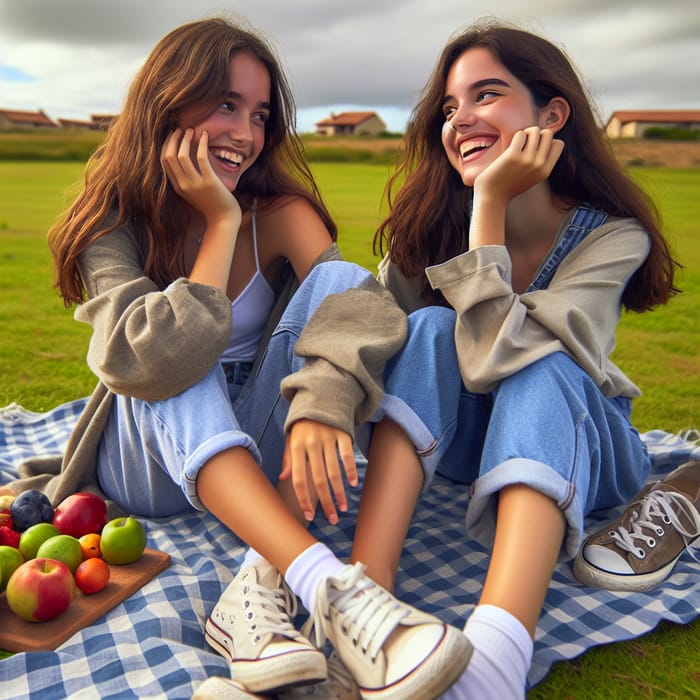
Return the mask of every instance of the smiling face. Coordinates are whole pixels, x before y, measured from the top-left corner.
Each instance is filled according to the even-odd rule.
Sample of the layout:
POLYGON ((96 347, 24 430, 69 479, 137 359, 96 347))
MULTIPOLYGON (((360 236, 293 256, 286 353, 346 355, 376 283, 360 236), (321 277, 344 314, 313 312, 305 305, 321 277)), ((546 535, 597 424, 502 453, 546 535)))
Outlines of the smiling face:
POLYGON ((511 73, 486 48, 476 47, 463 52, 452 65, 447 76, 443 106, 443 112, 446 120, 442 131, 442 141, 445 152, 452 166, 458 172, 465 186, 473 186, 475 178, 508 147, 515 132, 530 126, 539 125, 543 119, 526 86, 511 73))
POLYGON ((230 191, 234 191, 243 173, 251 167, 263 149, 265 141, 265 126, 270 114, 271 77, 264 64, 247 50, 234 54, 230 61, 228 93, 218 107, 202 121, 192 123, 191 113, 183 112, 181 123, 184 127, 193 126, 194 132, 192 158, 196 161, 196 146, 203 131, 208 132, 209 159, 215 172, 230 191))

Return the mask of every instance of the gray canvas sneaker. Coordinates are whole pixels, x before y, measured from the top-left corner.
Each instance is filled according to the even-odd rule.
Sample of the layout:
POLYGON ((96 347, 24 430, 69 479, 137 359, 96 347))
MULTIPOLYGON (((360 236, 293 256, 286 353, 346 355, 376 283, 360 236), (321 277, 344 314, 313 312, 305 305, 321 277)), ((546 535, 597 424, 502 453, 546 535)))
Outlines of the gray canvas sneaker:
POLYGON ((365 566, 358 563, 345 567, 338 576, 326 579, 319 587, 312 617, 314 641, 320 648, 328 639, 342 662, 356 682, 363 700, 432 700, 438 697, 453 684, 467 666, 472 652, 471 644, 462 632, 432 616, 400 601, 364 574, 365 566))
POLYGON ((296 598, 288 588, 282 576, 265 560, 241 569, 218 601, 205 626, 205 637, 209 645, 230 661, 233 678, 247 690, 256 693, 275 692, 290 687, 323 681, 328 677, 325 655, 311 644, 292 624, 297 608, 296 598))
POLYGON ((296 687, 279 695, 277 700, 361 700, 359 689, 354 679, 335 652, 332 652, 327 660, 328 670, 328 679, 316 684, 296 687))
POLYGON ((215 676, 211 676, 196 688, 191 700, 273 700, 272 696, 266 696, 250 693, 241 685, 229 678, 215 676))
POLYGON ((700 539, 700 461, 691 461, 670 472, 663 480, 647 485, 617 519, 585 540, 574 562, 573 571, 576 578, 586 585, 612 590, 645 591, 653 589, 669 576, 676 563, 686 550, 697 560, 690 548, 700 539))

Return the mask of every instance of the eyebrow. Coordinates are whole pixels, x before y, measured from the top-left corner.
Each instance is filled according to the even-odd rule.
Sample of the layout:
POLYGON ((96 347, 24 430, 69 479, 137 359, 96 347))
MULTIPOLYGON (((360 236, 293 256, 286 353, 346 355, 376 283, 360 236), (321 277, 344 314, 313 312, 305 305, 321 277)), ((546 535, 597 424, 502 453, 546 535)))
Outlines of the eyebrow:
MULTIPOLYGON (((469 87, 469 91, 477 90, 488 86, 497 85, 505 87, 510 87, 509 83, 501 79, 497 78, 487 78, 485 79, 479 80, 473 83, 469 87)), ((453 99, 453 95, 445 95, 442 103, 443 105, 451 99, 453 99)))
POLYGON ((501 79, 497 78, 490 78, 477 81, 470 86, 470 89, 478 89, 490 85, 500 85, 506 87, 511 86, 507 82, 501 79))
MULTIPOLYGON (((244 100, 243 95, 234 91, 230 91, 227 93, 227 97, 235 101, 237 100, 240 101, 244 100)), ((271 102, 263 101, 258 103, 256 107, 261 108, 271 111, 271 102)))

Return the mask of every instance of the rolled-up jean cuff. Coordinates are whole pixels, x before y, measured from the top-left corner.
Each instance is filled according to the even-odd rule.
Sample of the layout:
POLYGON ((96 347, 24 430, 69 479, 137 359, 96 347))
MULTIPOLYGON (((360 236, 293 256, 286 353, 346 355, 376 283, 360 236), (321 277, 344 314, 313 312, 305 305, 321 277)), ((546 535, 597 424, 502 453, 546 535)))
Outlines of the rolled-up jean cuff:
MULTIPOLYGON (((251 453, 258 465, 262 466, 262 458, 256 444, 250 436, 241 431, 228 431, 218 434, 207 440, 202 444, 190 455, 185 464, 183 474, 185 485, 185 493, 190 503, 196 510, 203 511, 207 510, 197 495, 196 482, 199 471, 208 460, 227 449, 235 447, 244 447, 251 453)), ((236 478, 236 474, 232 474, 232 479, 236 478)))
POLYGON ((577 553, 583 539, 584 514, 580 496, 577 492, 575 485, 565 479, 548 465, 537 461, 523 458, 514 458, 507 460, 476 480, 471 486, 470 499, 466 516, 466 524, 469 534, 481 544, 488 548, 492 547, 495 532, 497 501, 496 494, 505 487, 516 484, 523 484, 551 498, 562 510, 566 519, 567 529, 564 540, 566 553, 572 557, 577 553))
POLYGON ((415 412, 401 398, 385 393, 378 408, 370 418, 368 422, 377 423, 386 416, 402 428, 414 445, 424 473, 423 491, 429 486, 433 478, 439 461, 438 442, 415 412))

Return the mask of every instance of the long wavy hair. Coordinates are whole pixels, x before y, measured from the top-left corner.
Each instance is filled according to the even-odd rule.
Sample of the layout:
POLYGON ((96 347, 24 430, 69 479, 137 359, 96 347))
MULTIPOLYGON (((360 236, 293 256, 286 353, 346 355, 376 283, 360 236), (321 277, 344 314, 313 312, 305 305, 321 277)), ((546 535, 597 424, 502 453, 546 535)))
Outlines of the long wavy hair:
POLYGON ((67 211, 57 220, 48 233, 48 240, 54 263, 55 284, 67 306, 84 300, 85 290, 78 266, 78 256, 96 239, 131 220, 144 237, 145 273, 162 288, 185 272, 183 250, 188 221, 186 206, 167 181, 160 164, 161 148, 168 134, 178 125, 183 110, 194 110, 204 118, 218 106, 228 91, 230 58, 238 52, 249 51, 266 66, 271 78, 271 113, 265 127, 265 145, 255 163, 241 177, 235 193, 243 207, 249 207, 255 197, 267 198, 283 195, 300 195, 312 204, 326 225, 333 240, 337 238, 337 229, 325 206, 303 154, 303 145, 296 131, 296 109, 292 94, 274 51, 268 43, 251 29, 241 27, 220 16, 189 23, 172 30, 155 46, 131 84, 121 112, 110 127, 104 141, 87 163, 81 192, 67 211))
POLYGON ((446 158, 441 140, 441 129, 444 122, 442 106, 448 74, 454 62, 468 49, 479 47, 486 49, 527 87, 536 105, 543 108, 554 96, 564 97, 571 108, 569 119, 556 136, 565 142, 564 152, 553 169, 548 181, 553 194, 572 206, 585 202, 612 215, 637 218, 651 237, 651 249, 646 260, 630 279, 622 296, 622 304, 629 310, 640 312, 666 302, 678 290, 674 285, 675 261, 661 231, 659 213, 652 200, 623 170, 597 123, 593 109, 575 69, 562 51, 545 39, 523 30, 491 21, 483 21, 454 36, 444 48, 410 118, 398 166, 388 182, 386 192, 390 212, 375 233, 374 249, 383 253, 388 248, 391 259, 406 277, 421 276, 423 298, 430 303, 446 304, 442 294, 431 289, 424 273, 426 267, 445 261, 468 249, 469 212, 474 189, 465 186, 446 158))

